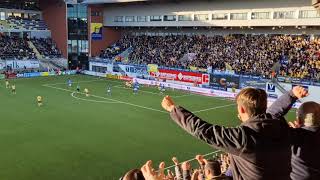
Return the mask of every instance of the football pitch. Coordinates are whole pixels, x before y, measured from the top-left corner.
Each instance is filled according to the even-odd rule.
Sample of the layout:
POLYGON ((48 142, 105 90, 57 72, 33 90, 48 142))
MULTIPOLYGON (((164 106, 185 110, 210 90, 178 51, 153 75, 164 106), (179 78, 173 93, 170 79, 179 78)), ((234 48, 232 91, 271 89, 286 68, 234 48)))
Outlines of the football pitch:
MULTIPOLYGON (((156 87, 141 87, 139 93, 134 95, 131 89, 126 88, 123 81, 80 75, 72 76, 46 77, 10 80, 10 84, 16 84, 17 94, 12 94, 10 90, 5 88, 4 80, 0 80, 0 140, 1 144, 0 157, 0 179, 11 180, 110 180, 117 179, 130 169, 139 168, 149 159, 153 160, 155 165, 164 160, 168 166, 172 165, 171 157, 176 156, 181 161, 193 158, 197 154, 206 154, 214 151, 214 149, 194 138, 182 130, 170 119, 169 114, 162 109, 161 100, 166 95, 170 95, 176 103, 195 113, 203 119, 216 124, 228 126, 234 126, 239 124, 237 117, 235 102, 226 99, 215 97, 207 97, 176 90, 168 90, 162 95, 156 87), (88 98, 82 93, 75 93, 76 87, 79 83, 82 92, 84 88, 88 88, 91 94, 88 98), (42 96, 44 103, 43 107, 37 107, 36 96, 42 96), (71 88, 66 85, 68 77, 74 82, 71 88), (107 86, 112 86, 112 95, 107 95, 107 86)), ((290 113, 290 118, 293 118, 294 113, 290 113)))

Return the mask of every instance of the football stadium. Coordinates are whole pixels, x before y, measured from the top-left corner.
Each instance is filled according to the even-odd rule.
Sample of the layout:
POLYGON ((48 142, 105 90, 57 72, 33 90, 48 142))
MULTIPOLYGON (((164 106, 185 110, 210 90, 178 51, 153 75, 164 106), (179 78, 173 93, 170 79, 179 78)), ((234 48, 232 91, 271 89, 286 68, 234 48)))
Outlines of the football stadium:
POLYGON ((0 127, 0 179, 9 180, 217 180, 320 180, 320 0, 182 0, 1 0, 0 5, 0 127))

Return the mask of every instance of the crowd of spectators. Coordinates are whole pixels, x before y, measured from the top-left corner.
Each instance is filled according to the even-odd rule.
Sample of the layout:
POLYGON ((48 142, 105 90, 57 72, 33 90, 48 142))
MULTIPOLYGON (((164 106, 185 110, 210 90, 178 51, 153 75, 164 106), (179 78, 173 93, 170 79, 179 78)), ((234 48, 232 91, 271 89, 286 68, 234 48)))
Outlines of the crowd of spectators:
POLYGON ((33 38, 31 40, 41 55, 48 58, 59 58, 61 57, 61 53, 59 49, 58 49, 56 45, 51 38, 33 38))
POLYGON ((28 41, 31 41, 42 56, 46 58, 59 58, 62 56, 61 52, 51 38, 39 38, 28 39, 27 37, 23 38, 16 36, 10 36, 2 34, 1 36, 0 34, 0 58, 3 60, 11 60, 15 59, 19 60, 28 59, 37 59, 37 56, 33 49, 29 45, 28 41))
MULTIPOLYGON (((266 76, 269 77, 272 71, 276 71, 279 75, 300 78, 313 78, 320 79, 320 38, 313 39, 308 36, 278 35, 239 35, 217 36, 194 35, 194 36, 181 35, 161 36, 149 36, 144 35, 140 36, 126 36, 116 44, 122 48, 115 54, 119 54, 124 49, 128 47, 132 47, 132 52, 129 56, 130 63, 145 64, 156 64, 170 67, 189 68, 191 66, 201 68, 211 67, 218 70, 233 70, 239 74, 246 74, 266 76), (279 67, 274 65, 279 62, 279 67)), ((111 57, 105 55, 105 50, 101 57, 111 57)))
POLYGON ((128 36, 124 36, 110 47, 107 48, 103 50, 101 50, 99 57, 102 58, 109 59, 113 58, 121 53, 133 45, 132 41, 133 41, 132 37, 128 36))
POLYGON ((125 180, 142 180, 147 179, 145 180, 152 179, 147 176, 145 171, 154 171, 155 175, 157 179, 151 178, 155 180, 232 180, 232 174, 230 164, 230 160, 228 154, 220 154, 220 157, 216 156, 210 159, 205 159, 203 155, 197 155, 195 158, 199 164, 193 167, 191 161, 187 161, 180 163, 176 157, 173 157, 172 159, 174 166, 166 168, 164 162, 161 162, 158 167, 159 167, 158 172, 155 171, 151 161, 146 162, 141 169, 134 169, 129 171, 120 179, 125 180), (164 171, 167 169, 167 172, 164 171))
POLYGON ((29 46, 27 40, 19 37, 13 36, 0 35, 0 58, 4 60, 7 59, 16 59, 20 60, 27 59, 36 59, 36 56, 32 49, 29 46))

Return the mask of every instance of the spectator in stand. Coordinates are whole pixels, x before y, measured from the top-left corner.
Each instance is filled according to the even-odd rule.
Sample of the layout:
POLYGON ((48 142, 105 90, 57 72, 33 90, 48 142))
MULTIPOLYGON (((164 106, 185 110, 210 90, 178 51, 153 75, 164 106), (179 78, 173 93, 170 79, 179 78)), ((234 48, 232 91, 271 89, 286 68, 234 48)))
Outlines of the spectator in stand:
POLYGON ((133 49, 129 56, 130 63, 143 64, 157 64, 162 66, 183 68, 188 69, 192 67, 204 68, 211 67, 215 70, 232 70, 239 74, 246 74, 263 76, 269 78, 272 76, 271 71, 276 69, 278 75, 310 79, 319 79, 320 75, 320 39, 315 38, 313 39, 307 36, 271 35, 242 35, 212 36, 196 35, 190 36, 182 35, 160 36, 145 36, 147 35, 134 36, 126 35, 112 46, 101 52, 100 58, 113 58, 130 47, 133 49), (278 67, 273 66, 278 62, 278 67))
MULTIPOLYGON (((251 88, 245 88, 237 96, 236 100, 237 104, 238 116, 242 123, 239 127, 229 128, 221 126, 209 124, 182 107, 176 105, 169 96, 165 97, 162 102, 162 107, 170 113, 172 119, 182 128, 194 136, 204 141, 215 148, 222 150, 230 154, 232 173, 234 179, 255 179, 253 180, 266 179, 281 180, 290 179, 290 174, 291 168, 289 163, 291 158, 289 128, 282 114, 273 114, 268 112, 287 112, 292 107, 288 105, 287 109, 276 109, 286 107, 281 103, 288 103, 279 101, 280 106, 272 106, 267 110, 267 95, 264 90, 251 88)), ((306 96, 307 94, 297 88, 292 89, 293 98, 301 98, 306 96)))
POLYGON ((26 59, 36 59, 35 55, 32 49, 30 48, 29 47, 27 40, 17 37, 14 36, 0 35, 0 58, 3 59, 17 59, 21 60, 26 59))
POLYGON ((52 58, 59 58, 61 57, 61 53, 56 46, 56 45, 51 38, 38 38, 40 39, 33 38, 31 40, 41 55, 45 57, 52 58))

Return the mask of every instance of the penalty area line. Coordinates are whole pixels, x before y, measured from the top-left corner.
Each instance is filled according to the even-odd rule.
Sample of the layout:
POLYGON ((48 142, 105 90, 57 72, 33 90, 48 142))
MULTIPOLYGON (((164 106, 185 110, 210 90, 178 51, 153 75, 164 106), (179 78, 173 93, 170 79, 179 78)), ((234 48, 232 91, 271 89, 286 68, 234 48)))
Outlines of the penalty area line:
POLYGON ((197 113, 211 110, 223 108, 236 105, 234 102, 233 104, 229 104, 221 106, 218 106, 210 108, 200 110, 196 111, 193 111, 193 113, 197 113))
MULTIPOLYGON (((131 103, 118 100, 110 98, 102 97, 104 96, 99 96, 91 94, 90 96, 103 99, 112 101, 117 102, 121 104, 124 104, 132 106, 137 107, 144 109, 151 110, 149 111, 154 111, 162 113, 169 114, 165 111, 164 111, 152 108, 139 105, 131 103)), ((62 88, 52 86, 48 85, 44 85, 42 86, 48 87, 53 89, 62 90, 60 91, 74 92, 74 91, 62 88)), ((83 94, 85 93, 80 93, 83 94)))

